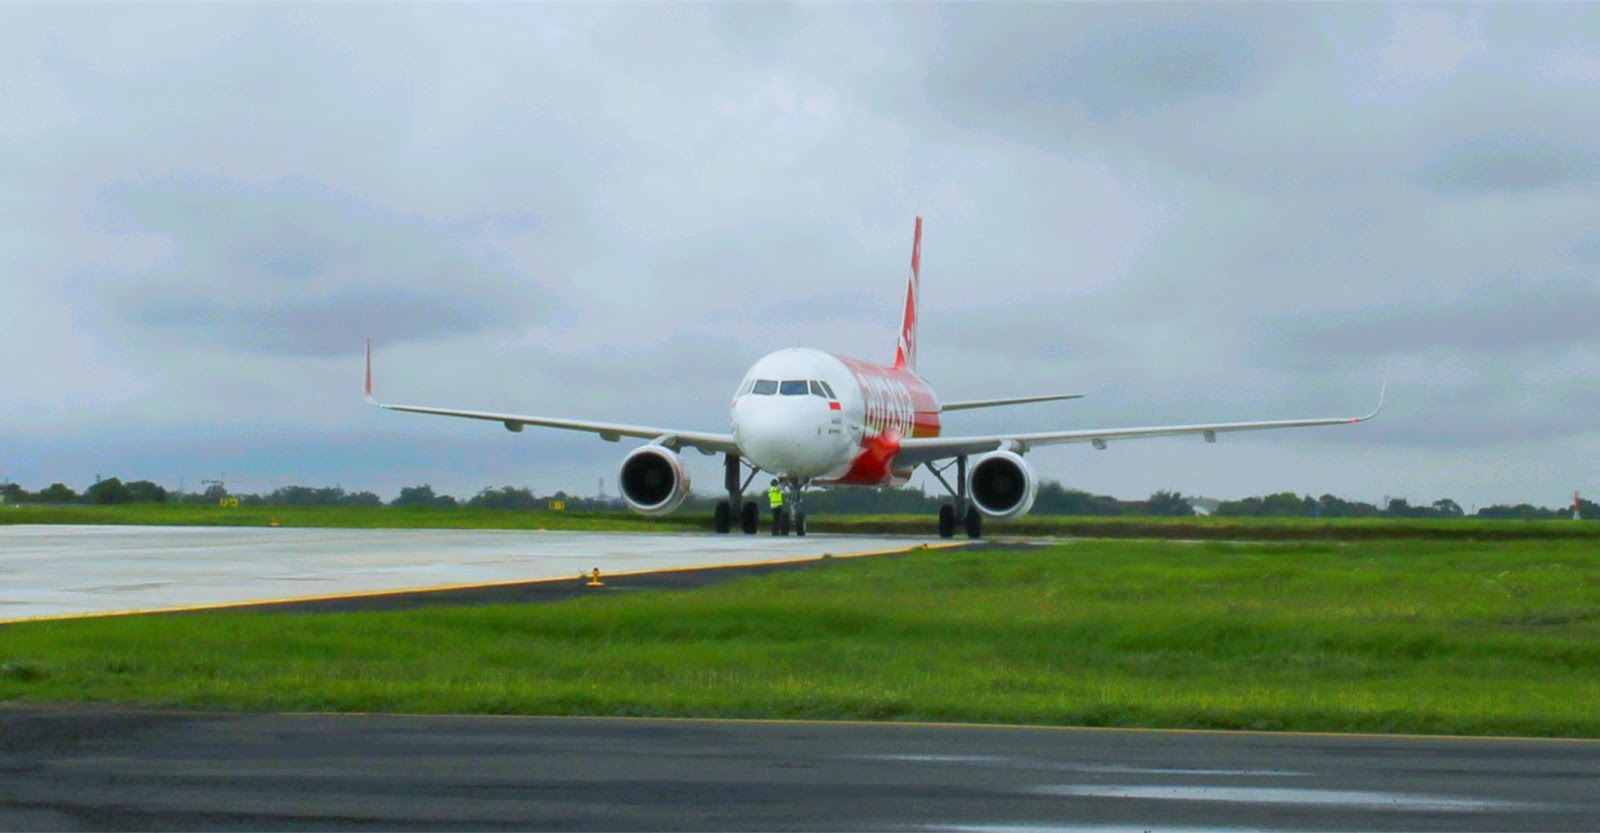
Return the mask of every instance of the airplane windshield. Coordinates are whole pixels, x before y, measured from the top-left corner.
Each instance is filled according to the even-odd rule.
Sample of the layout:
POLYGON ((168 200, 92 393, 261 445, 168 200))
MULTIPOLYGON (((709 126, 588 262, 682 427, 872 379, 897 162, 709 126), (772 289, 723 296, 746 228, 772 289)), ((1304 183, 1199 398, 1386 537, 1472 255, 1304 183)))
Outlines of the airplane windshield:
POLYGON ((825 398, 829 398, 819 381, 815 380, 810 380, 810 391, 813 396, 825 398))
POLYGON ((809 393, 807 380, 785 380, 781 383, 780 392, 781 395, 790 396, 801 396, 809 393))
POLYGON ((773 395, 777 393, 778 387, 778 382, 774 380, 768 380, 762 379, 755 382, 752 392, 757 395, 773 395))

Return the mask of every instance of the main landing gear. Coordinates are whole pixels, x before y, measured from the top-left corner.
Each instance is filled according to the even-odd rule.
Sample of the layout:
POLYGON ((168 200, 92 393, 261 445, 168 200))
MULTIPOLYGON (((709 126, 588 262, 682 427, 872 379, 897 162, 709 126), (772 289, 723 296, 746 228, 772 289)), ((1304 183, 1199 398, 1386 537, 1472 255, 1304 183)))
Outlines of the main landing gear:
POLYGON ((743 493, 760 470, 751 465, 750 475, 741 481, 741 470, 742 460, 738 454, 725 454, 725 485, 729 499, 717 502, 714 513, 714 529, 717 534, 726 534, 731 531, 734 521, 738 521, 740 529, 745 535, 752 535, 757 532, 759 508, 755 501, 743 501, 743 493), (737 514, 733 507, 738 507, 737 514))
POLYGON ((954 537, 959 522, 969 539, 978 539, 982 537, 983 515, 971 503, 966 492, 967 482, 966 472, 968 456, 962 455, 940 468, 928 463, 927 468, 953 496, 954 504, 945 504, 940 507, 938 525, 939 536, 946 539, 954 537), (955 488, 944 478, 943 474, 952 464, 957 468, 955 488))

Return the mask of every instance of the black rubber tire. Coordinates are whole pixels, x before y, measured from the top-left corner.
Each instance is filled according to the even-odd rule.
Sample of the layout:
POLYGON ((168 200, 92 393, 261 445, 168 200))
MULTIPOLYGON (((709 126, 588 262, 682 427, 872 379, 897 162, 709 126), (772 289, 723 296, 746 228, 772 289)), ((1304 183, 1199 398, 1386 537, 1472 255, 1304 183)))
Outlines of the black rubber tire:
POLYGON ((717 534, 726 534, 731 530, 732 512, 728 501, 720 501, 715 505, 714 516, 714 532, 717 534))
POLYGON ((946 539, 953 538, 955 533, 956 521, 955 508, 949 504, 944 504, 939 508, 938 529, 939 537, 946 539))
POLYGON ((742 532, 747 535, 753 535, 757 533, 759 521, 759 509, 756 503, 752 501, 745 501, 742 506, 740 519, 742 532))
POLYGON ((974 507, 969 507, 964 520, 965 530, 969 539, 978 539, 982 537, 982 527, 983 515, 974 507))

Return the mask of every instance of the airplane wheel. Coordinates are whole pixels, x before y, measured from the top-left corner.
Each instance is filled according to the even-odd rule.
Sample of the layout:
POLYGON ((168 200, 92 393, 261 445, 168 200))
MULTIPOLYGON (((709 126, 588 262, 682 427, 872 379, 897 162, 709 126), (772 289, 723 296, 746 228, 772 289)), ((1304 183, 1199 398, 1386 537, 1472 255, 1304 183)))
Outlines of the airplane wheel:
POLYGON ((746 501, 742 506, 740 519, 742 532, 747 535, 753 535, 758 531, 759 511, 757 504, 752 501, 746 501))
POLYGON ((715 505, 714 516, 714 530, 716 534, 726 534, 731 530, 732 512, 728 501, 720 501, 715 505))
POLYGON ((955 532, 956 520, 954 507, 948 504, 945 504, 940 506, 938 524, 938 533, 941 538, 953 538, 955 532))
POLYGON ((806 515, 802 512, 796 512, 794 522, 794 533, 798 536, 806 536, 806 515))
POLYGON ((968 537, 972 539, 977 539, 982 537, 982 523, 983 515, 974 507, 970 507, 967 511, 965 518, 965 529, 968 537))

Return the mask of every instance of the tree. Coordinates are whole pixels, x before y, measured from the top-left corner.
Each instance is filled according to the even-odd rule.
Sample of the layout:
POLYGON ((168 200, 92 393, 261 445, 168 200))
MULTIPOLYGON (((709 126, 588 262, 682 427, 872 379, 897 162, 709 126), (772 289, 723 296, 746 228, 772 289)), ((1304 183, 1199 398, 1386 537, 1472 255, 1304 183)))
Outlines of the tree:
POLYGON ((815 515, 842 514, 935 514, 943 500, 926 494, 918 488, 882 488, 845 488, 825 489, 807 493, 805 500, 806 510, 815 515))
POLYGON ((1253 496, 1236 501, 1223 501, 1212 514, 1221 517, 1258 517, 1264 514, 1262 498, 1253 496))
POLYGON ((1433 503, 1430 508, 1434 517, 1451 518, 1459 518, 1464 517, 1464 512, 1460 506, 1453 499, 1447 498, 1441 498, 1433 503))
POLYGON ((1192 505, 1179 492, 1161 490, 1152 494, 1145 503, 1145 510, 1147 514, 1157 516, 1190 517, 1195 514, 1192 505))
POLYGON ((1038 514, 1082 516, 1115 516, 1121 514, 1121 509, 1115 498, 1103 495, 1095 495, 1079 490, 1065 488, 1060 482, 1048 481, 1040 485, 1033 511, 1038 514))
POLYGON ((1262 514, 1271 517, 1307 517, 1312 516, 1316 501, 1307 502, 1309 498, 1304 500, 1292 492, 1282 492, 1262 498, 1262 514))
POLYGON ((119 478, 111 477, 96 482, 85 491, 84 497, 88 502, 99 505, 105 505, 127 503, 128 499, 127 489, 119 478))
POLYGON ((390 505, 396 507, 427 507, 450 508, 457 506, 456 498, 447 495, 436 495, 430 485, 424 484, 419 486, 404 487, 400 490, 399 495, 390 505))
POLYGON ((370 491, 361 491, 347 494, 337 505, 364 507, 383 507, 383 502, 378 495, 370 491))
POLYGON ((19 484, 9 483, 0 484, 0 503, 19 503, 27 500, 27 493, 19 484))
POLYGON ((1356 518, 1373 517, 1379 514, 1377 507, 1369 503, 1347 501, 1330 494, 1324 494, 1317 501, 1317 516, 1324 518, 1356 518))
POLYGON ((1490 519, 1544 520, 1570 518, 1570 508, 1565 508, 1558 510, 1533 506, 1526 503, 1513 506, 1493 505, 1479 509, 1475 517, 1490 519))
POLYGON ((127 502, 134 503, 163 503, 168 500, 169 494, 166 489, 148 480, 139 480, 125 484, 127 502))
POLYGON ((74 503, 78 501, 77 493, 63 484, 58 482, 39 492, 37 496, 39 501, 44 503, 59 504, 74 503))
POLYGON ((486 488, 467 502, 468 507, 479 508, 513 510, 529 510, 542 508, 539 502, 527 488, 515 488, 508 485, 498 489, 486 488))

